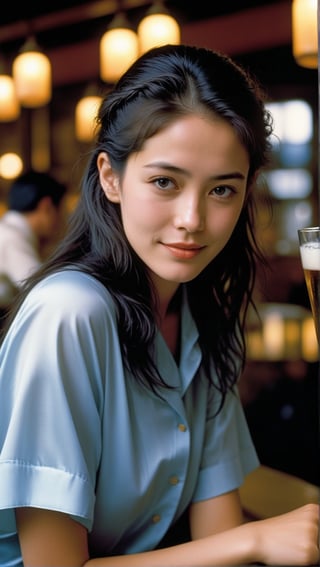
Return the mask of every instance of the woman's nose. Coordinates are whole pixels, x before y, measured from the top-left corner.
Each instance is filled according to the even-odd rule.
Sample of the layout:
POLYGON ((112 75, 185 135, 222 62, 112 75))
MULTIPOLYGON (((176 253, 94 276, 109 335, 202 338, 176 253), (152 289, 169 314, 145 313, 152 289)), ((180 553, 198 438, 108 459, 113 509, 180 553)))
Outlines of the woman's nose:
POLYGON ((199 199, 191 198, 187 199, 182 197, 180 202, 178 204, 175 219, 175 227, 179 229, 184 229, 189 232, 195 232, 203 230, 205 222, 205 205, 203 201, 199 199))

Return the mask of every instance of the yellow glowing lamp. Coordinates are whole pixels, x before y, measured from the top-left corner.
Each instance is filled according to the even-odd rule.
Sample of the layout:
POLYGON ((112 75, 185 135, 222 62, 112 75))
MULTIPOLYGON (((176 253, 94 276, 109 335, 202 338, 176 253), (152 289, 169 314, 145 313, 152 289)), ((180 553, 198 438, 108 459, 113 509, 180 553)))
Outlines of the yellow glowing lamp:
POLYGON ((172 44, 176 45, 180 43, 181 33, 179 24, 167 11, 161 2, 156 2, 147 13, 145 17, 140 21, 138 28, 138 34, 140 51, 140 55, 152 48, 167 44, 172 44))
POLYGON ((103 98, 97 95, 88 95, 90 96, 85 96, 81 99, 78 102, 75 109, 75 131, 76 137, 79 141, 86 142, 90 142, 93 140, 95 133, 96 122, 95 122, 97 114, 102 99, 103 98))
POLYGON ((130 27, 123 13, 120 13, 115 16, 108 29, 102 37, 100 41, 100 76, 103 81, 110 83, 116 82, 120 77, 138 57, 139 53, 138 36, 130 27))
POLYGON ((0 176, 5 179, 11 180, 20 175, 23 169, 23 162, 20 156, 13 152, 9 152, 4 154, 0 157, 0 176))
POLYGON ((14 84, 13 78, 8 75, 2 74, 0 76, 0 121, 4 121, 3 122, 16 120, 20 114, 20 107, 14 84))
POLYGON ((51 100, 52 82, 51 64, 48 57, 40 51, 34 39, 30 38, 23 47, 13 62, 13 77, 15 84, 18 98, 22 106, 34 108, 46 105, 51 100))
POLYGON ((318 18, 317 13, 317 0, 293 0, 292 7, 292 30, 293 52, 294 57, 298 64, 304 67, 317 69, 318 64, 318 26, 317 22, 318 18))

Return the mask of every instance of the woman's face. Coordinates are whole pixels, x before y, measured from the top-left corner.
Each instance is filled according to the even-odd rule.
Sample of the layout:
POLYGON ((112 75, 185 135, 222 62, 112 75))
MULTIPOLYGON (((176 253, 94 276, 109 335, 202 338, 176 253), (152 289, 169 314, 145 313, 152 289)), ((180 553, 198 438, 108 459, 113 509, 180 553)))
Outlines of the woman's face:
POLYGON ((100 154, 98 160, 101 184, 108 199, 120 204, 124 230, 132 247, 148 268, 159 292, 171 282, 174 289, 180 283, 192 280, 219 254, 229 239, 237 222, 245 200, 249 161, 248 153, 237 137, 232 127, 224 120, 206 118, 195 115, 189 115, 176 121, 146 141, 141 151, 130 155, 121 183, 119 177, 112 171, 106 154, 100 154))

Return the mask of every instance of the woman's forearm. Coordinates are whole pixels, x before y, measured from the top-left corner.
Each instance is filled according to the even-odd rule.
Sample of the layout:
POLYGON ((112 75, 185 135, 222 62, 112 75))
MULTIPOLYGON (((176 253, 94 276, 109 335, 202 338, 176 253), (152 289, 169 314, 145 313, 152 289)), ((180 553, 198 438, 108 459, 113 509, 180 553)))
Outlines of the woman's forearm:
POLYGON ((226 531, 200 539, 168 548, 142 553, 123 556, 94 559, 87 561, 84 567, 186 567, 231 566, 254 563, 262 563, 272 565, 290 565, 294 566, 315 565, 319 563, 319 506, 315 504, 309 504, 300 508, 276 517, 244 524, 226 531))
POLYGON ((133 554, 89 559, 87 532, 84 526, 63 513, 31 508, 21 508, 16 510, 16 517, 23 562, 26 567, 93 567, 202 567, 246 565, 253 563, 261 563, 271 565, 289 565, 294 566, 317 565, 319 561, 319 505, 309 504, 277 517, 251 522, 188 542, 167 548, 133 554))
POLYGON ((253 550, 251 529, 248 523, 222 533, 171 547, 142 553, 111 557, 90 559, 83 567, 195 567, 201 567, 217 565, 222 566, 247 564, 253 561, 253 550))

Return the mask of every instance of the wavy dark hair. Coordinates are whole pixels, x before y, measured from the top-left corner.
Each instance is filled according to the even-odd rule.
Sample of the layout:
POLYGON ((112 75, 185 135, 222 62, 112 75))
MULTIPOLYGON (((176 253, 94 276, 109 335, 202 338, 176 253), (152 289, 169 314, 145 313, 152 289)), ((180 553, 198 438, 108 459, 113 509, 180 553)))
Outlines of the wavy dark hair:
POLYGON ((257 172, 266 164, 269 148, 269 139, 272 129, 271 118, 264 105, 264 96, 257 82, 243 69, 227 56, 203 48, 167 45, 163 47, 152 49, 135 62, 103 100, 97 118, 97 139, 83 177, 81 194, 77 206, 70 219, 68 232, 52 256, 40 270, 30 278, 18 302, 17 309, 30 289, 41 279, 52 272, 72 268, 86 272, 96 277, 111 292, 118 309, 118 323, 124 361, 136 379, 154 389, 160 385, 167 386, 158 374, 153 361, 153 347, 156 330, 155 317, 155 295, 146 267, 132 249, 124 234, 119 205, 111 202, 106 198, 100 184, 96 158, 100 152, 107 152, 113 169, 122 177, 129 155, 141 150, 146 140, 180 117, 191 114, 218 116, 226 121, 233 127, 249 156, 250 165, 246 200, 238 222, 226 246, 201 274, 185 285, 191 310, 199 331, 199 340, 208 379, 214 381, 209 371, 214 363, 219 382, 214 384, 221 392, 223 401, 227 391, 233 387, 245 362, 244 324, 248 306, 252 303, 256 260, 261 255, 254 237, 253 198, 252 189, 257 172))

